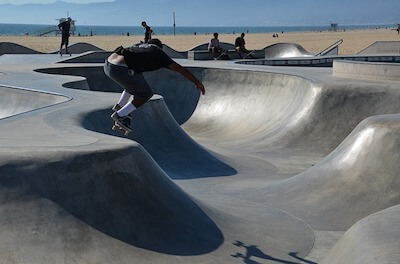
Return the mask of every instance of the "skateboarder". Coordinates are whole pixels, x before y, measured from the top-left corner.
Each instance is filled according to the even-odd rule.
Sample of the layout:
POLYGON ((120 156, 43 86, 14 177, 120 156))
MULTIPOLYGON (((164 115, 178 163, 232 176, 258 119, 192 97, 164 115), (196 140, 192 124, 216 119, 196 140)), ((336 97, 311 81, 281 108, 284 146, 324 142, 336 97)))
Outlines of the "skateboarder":
POLYGON ((144 43, 148 43, 149 41, 152 37, 153 30, 152 30, 150 26, 149 27, 145 21, 144 21, 141 23, 145 31, 144 43))
POLYGON ((124 89, 118 102, 113 108, 114 113, 111 116, 118 126, 129 132, 131 131, 130 126, 130 114, 149 100, 153 96, 153 91, 146 81, 142 73, 148 71, 153 71, 161 68, 165 68, 179 73, 189 80, 193 82, 198 90, 204 95, 205 89, 202 83, 190 72, 174 61, 166 54, 162 50, 162 44, 160 40, 156 39, 151 39, 148 43, 128 48, 118 47, 108 58, 105 63, 104 68, 105 74, 117 83, 124 89), (133 94, 133 100, 129 99, 133 94))
POLYGON ((71 20, 71 19, 69 16, 66 21, 62 22, 58 25, 59 30, 60 28, 62 38, 60 48, 60 54, 62 57, 62 48, 64 44, 65 46, 65 50, 66 54, 70 54, 71 55, 68 51, 68 47, 70 34, 71 20))

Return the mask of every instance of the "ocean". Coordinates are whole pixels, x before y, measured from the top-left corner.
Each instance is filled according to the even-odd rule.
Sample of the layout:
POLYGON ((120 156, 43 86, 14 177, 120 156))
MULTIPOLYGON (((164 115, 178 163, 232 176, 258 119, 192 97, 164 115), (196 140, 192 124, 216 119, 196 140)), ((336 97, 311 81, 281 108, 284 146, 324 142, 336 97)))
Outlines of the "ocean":
MULTIPOLYGON (((227 27, 219 27, 185 26, 183 27, 177 26, 175 30, 175 34, 212 34, 213 32, 217 32, 221 34, 240 34, 241 32, 250 33, 294 32, 315 31, 323 31, 327 30, 331 27, 329 25, 325 26, 273 26, 269 27, 265 26, 249 26, 227 27)), ((127 26, 98 26, 76 25, 75 35, 88 35, 92 33, 95 35, 120 35, 129 33, 131 35, 143 35, 143 28, 139 26, 135 27, 127 26)), ((0 36, 10 36, 31 35, 35 35, 35 32, 50 26, 56 26, 54 25, 39 25, 17 24, 4 24, 0 23, 0 36)), ((395 28, 395 25, 339 25, 339 30, 365 29, 382 28, 395 28)), ((170 35, 174 34, 174 28, 171 26, 153 26, 154 33, 157 35, 170 35)))

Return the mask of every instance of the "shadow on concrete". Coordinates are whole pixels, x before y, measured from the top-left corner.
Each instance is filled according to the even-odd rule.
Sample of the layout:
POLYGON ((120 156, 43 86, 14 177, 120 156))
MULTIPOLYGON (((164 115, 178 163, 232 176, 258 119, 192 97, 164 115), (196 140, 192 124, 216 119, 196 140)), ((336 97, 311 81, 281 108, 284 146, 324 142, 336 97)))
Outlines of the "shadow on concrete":
MULTIPOLYGON (((229 176, 236 175, 237 171, 233 168, 217 158, 189 137, 179 126, 169 112, 162 100, 150 101, 133 113, 132 126, 133 132, 127 137, 141 144, 149 153, 166 173, 173 179, 191 179, 209 177, 229 176)), ((115 136, 124 137, 122 133, 111 130, 113 122, 110 116, 112 112, 109 108, 90 113, 82 119, 82 124, 86 129, 115 136)))
MULTIPOLYGON (((50 200, 61 206, 67 212, 102 233, 136 247, 166 254, 187 256, 205 254, 215 250, 223 243, 223 235, 216 225, 193 200, 169 179, 139 146, 118 151, 104 152, 98 152, 82 155, 74 153, 66 153, 61 157, 53 157, 48 162, 38 158, 27 161, 11 162, 0 166, 0 183, 4 192, 12 194, 19 193, 18 197, 30 197, 35 194, 50 200)), ((4 200, 0 202, 8 203, 8 195, 3 193, 4 200)), ((47 219, 49 226, 55 225, 51 219, 47 219)), ((85 228, 82 232, 88 232, 85 228)))
POLYGON ((231 256, 235 258, 242 258, 244 263, 249 264, 261 264, 261 263, 254 260, 251 258, 257 258, 270 261, 272 262, 288 264, 297 264, 301 263, 308 264, 317 264, 317 263, 310 261, 304 259, 297 256, 298 252, 290 252, 288 255, 294 258, 299 260, 299 262, 294 262, 287 260, 276 258, 265 253, 261 250, 259 249, 257 245, 246 245, 242 242, 237 240, 234 244, 234 245, 238 247, 243 248, 246 250, 246 254, 238 253, 231 255, 231 256))

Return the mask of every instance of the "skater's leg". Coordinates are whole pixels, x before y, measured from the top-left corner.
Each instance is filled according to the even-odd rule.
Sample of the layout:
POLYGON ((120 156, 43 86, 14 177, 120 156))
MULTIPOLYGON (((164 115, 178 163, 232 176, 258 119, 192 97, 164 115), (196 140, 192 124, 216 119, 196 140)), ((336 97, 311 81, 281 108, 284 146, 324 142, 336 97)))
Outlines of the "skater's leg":
POLYGON ((118 110, 127 104, 132 95, 125 90, 122 93, 120 98, 117 104, 119 108, 118 110))
POLYGON ((69 54, 68 49, 69 40, 69 36, 67 35, 65 39, 65 48, 66 54, 69 54))
POLYGON ((145 104, 151 97, 150 94, 148 97, 144 98, 135 98, 130 102, 128 103, 118 111, 117 112, 118 116, 121 117, 125 117, 129 115, 138 108, 145 104))

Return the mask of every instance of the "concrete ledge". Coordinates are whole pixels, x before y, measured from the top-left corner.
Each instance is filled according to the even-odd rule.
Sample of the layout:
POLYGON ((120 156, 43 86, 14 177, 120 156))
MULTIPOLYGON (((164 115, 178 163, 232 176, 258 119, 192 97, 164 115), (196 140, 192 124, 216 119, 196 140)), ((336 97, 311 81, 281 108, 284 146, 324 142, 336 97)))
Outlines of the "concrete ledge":
MULTIPOLYGON (((207 50, 200 50, 202 51, 197 50, 195 51, 188 51, 188 59, 191 60, 213 60, 213 57, 211 53, 207 50)), ((260 58, 264 58, 264 50, 256 50, 250 55, 254 56, 252 57, 258 59, 260 58)), ((237 50, 228 50, 228 53, 227 53, 230 59, 241 59, 236 51, 237 50)), ((245 54, 242 53, 242 57, 245 57, 245 54)))
MULTIPOLYGON (((212 60, 214 59, 211 53, 207 50, 198 50, 194 51, 188 51, 188 59, 191 60, 212 60)), ((238 56, 235 50, 228 50, 227 54, 231 59, 236 58, 238 58, 238 56)))
POLYGON ((347 78, 360 79, 381 80, 400 81, 400 64, 386 63, 366 62, 346 61, 333 61, 333 75, 336 77, 347 78))

